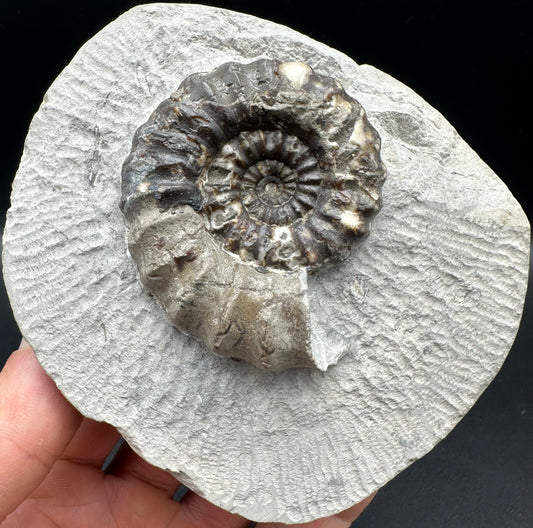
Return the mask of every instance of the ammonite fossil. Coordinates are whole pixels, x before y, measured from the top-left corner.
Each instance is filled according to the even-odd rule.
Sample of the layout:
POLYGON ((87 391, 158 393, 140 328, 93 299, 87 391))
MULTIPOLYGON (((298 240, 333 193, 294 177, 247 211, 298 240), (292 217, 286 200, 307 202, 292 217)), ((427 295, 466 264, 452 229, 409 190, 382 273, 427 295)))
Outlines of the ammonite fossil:
POLYGON ((322 265, 340 265, 350 255, 354 240, 368 234, 371 217, 378 211, 385 170, 380 158, 380 140, 360 104, 346 93, 338 81, 315 72, 306 64, 262 59, 249 64, 225 63, 211 72, 189 75, 171 97, 164 100, 134 136, 132 150, 123 167, 123 211, 129 227, 129 249, 138 265, 142 282, 156 296, 177 328, 200 339, 211 350, 223 356, 244 359, 259 367, 275 370, 298 366, 328 367, 324 360, 313 356, 310 344, 308 304, 306 293, 307 273, 319 273, 322 265))

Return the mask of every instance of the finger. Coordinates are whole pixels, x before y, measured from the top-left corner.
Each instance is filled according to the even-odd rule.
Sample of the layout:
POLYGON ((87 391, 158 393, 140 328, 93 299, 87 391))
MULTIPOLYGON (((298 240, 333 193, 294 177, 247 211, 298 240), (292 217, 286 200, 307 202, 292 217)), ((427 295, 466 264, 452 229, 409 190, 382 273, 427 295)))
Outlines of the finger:
POLYGON ((81 416, 63 397, 55 385, 43 370, 30 347, 24 347, 11 355, 0 375, 0 522, 39 485, 70 441, 81 423, 81 416))
POLYGON ((375 492, 359 503, 355 505, 348 509, 341 512, 335 516, 347 522, 346 526, 350 526, 361 514, 371 502, 377 493, 375 492))
MULTIPOLYGON (((359 516, 372 500, 376 494, 374 493, 359 503, 344 511, 333 516, 313 521, 309 523, 305 523, 290 525, 293 528, 349 528, 353 522, 359 516)), ((281 523, 259 523, 255 528, 286 528, 288 525, 281 523)))
POLYGON ((125 479, 136 479, 142 481, 162 490, 171 498, 181 483, 169 473, 148 463, 134 452, 126 443, 113 462, 111 473, 115 476, 125 479))
POLYGON ((83 468, 68 461, 58 461, 51 470, 43 484, 31 495, 32 500, 26 501, 8 517, 1 528, 20 528, 45 526, 87 528, 118 526, 132 528, 162 527, 170 528, 172 520, 180 505, 169 498, 163 491, 137 479, 124 480, 113 475, 107 475, 94 466, 89 465, 83 468))
MULTIPOLYGON (((247 528, 250 522, 244 518, 221 509, 194 493, 189 492, 180 503, 172 522, 168 528, 204 528, 208 526, 212 528, 247 528)), ((125 480, 131 479, 140 480, 165 492, 171 498, 181 483, 169 473, 150 464, 141 458, 126 444, 113 465, 112 476, 121 478, 125 480)))
POLYGON ((169 526, 169 528, 203 528, 207 527, 214 528, 248 528, 250 524, 249 521, 238 515, 230 513, 214 505, 195 493, 189 492, 181 502, 172 523, 169 526))
POLYGON ((104 422, 98 422, 84 417, 76 433, 67 447, 60 457, 63 460, 68 460, 77 463, 93 465, 100 468, 115 444, 120 438, 120 433, 112 426, 104 422))

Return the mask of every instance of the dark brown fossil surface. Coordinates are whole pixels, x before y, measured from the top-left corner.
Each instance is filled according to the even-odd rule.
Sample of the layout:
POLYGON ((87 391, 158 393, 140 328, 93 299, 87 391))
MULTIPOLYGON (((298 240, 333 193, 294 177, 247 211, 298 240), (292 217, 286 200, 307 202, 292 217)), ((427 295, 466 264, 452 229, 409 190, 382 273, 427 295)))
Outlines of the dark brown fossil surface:
POLYGON ((314 366, 325 370, 328 365, 313 355, 310 337, 307 293, 307 272, 318 272, 322 264, 338 265, 350 255, 354 240, 368 234, 371 217, 378 211, 385 170, 380 158, 380 138, 368 121, 363 108, 333 78, 319 75, 305 64, 262 59, 249 64, 225 63, 211 72, 194 74, 186 78, 175 93, 159 105, 147 122, 135 132, 132 150, 123 167, 123 211, 129 227, 129 248, 139 268, 141 280, 158 299, 177 328, 200 339, 211 350, 221 355, 244 359, 259 367, 276 370, 297 366, 314 366))

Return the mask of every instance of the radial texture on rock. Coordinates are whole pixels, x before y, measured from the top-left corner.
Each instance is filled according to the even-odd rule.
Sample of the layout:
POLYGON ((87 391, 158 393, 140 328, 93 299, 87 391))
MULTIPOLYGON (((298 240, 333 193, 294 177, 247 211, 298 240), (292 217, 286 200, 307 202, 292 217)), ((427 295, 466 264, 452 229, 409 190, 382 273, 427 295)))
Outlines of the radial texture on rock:
POLYGON ((44 366, 67 398, 87 416, 115 424, 133 448, 148 461, 174 473, 183 482, 216 504, 254 520, 302 522, 335 513, 363 499, 431 448, 445 436, 471 406, 501 366, 520 322, 528 269, 529 225, 520 207, 505 186, 456 133, 449 123, 410 89, 371 66, 359 66, 340 53, 282 26, 244 15, 202 6, 157 4, 133 8, 87 43, 51 87, 32 123, 14 187, 4 238, 4 275, 16 319, 44 366), (294 369, 273 373, 207 353, 202 344, 171 327, 161 307, 140 282, 136 266, 127 249, 126 229, 121 210, 120 170, 130 151, 134 133, 187 76, 230 62, 249 63, 258 59, 304 62, 320 74, 333 77, 362 104, 382 140, 382 155, 388 174, 383 189, 383 208, 373 222, 371 235, 342 263, 309 276, 307 285, 311 346, 329 370, 294 369))

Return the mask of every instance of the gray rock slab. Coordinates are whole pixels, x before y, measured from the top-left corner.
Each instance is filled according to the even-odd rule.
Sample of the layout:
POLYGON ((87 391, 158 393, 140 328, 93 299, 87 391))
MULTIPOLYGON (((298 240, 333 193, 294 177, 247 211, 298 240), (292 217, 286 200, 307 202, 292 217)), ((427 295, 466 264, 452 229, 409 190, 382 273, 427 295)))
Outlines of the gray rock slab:
POLYGON ((304 522, 338 512, 366 497, 432 448, 466 413, 499 369, 515 337, 521 315, 528 271, 529 223, 512 194, 439 113, 403 84, 369 65, 359 66, 346 56, 285 27, 244 15, 197 5, 155 4, 133 8, 87 42, 51 87, 32 122, 15 182, 4 237, 4 275, 16 320, 43 365, 68 399, 86 416, 113 424, 144 459, 166 470, 213 503, 256 521, 304 522), (131 147, 132 134, 187 75, 230 61, 248 62, 260 57, 306 62, 318 72, 336 77, 363 106, 382 139, 382 156, 389 173, 383 189, 383 208, 373 223, 371 235, 345 264, 309 278, 313 347, 340 360, 325 372, 307 369, 268 372, 207 353, 200 343, 172 328, 159 305, 140 284, 135 265, 127 251, 124 221, 120 211, 120 168, 131 147))

